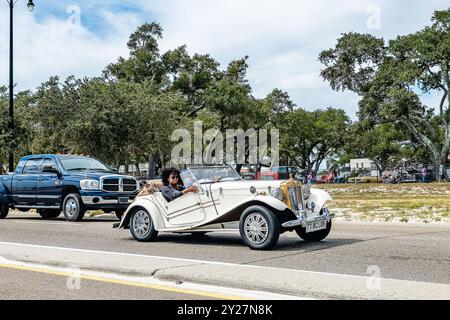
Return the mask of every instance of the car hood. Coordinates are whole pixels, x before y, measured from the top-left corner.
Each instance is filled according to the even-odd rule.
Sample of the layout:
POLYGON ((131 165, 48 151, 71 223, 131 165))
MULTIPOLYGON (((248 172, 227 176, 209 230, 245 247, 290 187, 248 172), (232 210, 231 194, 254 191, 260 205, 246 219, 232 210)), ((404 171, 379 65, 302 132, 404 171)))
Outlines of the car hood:
POLYGON ((83 171, 69 171, 71 172, 66 172, 66 174, 71 176, 72 177, 76 177, 82 179, 91 179, 98 180, 102 177, 107 176, 120 178, 124 178, 136 179, 130 176, 126 176, 111 172, 107 172, 83 171))

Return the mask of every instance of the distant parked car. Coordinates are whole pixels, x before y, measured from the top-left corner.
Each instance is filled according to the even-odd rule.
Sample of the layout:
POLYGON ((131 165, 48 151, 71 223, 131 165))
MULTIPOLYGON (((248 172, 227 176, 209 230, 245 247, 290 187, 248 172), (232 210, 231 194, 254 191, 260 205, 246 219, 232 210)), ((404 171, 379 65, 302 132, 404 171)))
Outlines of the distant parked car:
POLYGON ((323 175, 317 178, 316 183, 319 184, 330 183, 334 183, 334 176, 332 172, 331 173, 323 175))
POLYGON ((292 174, 294 178, 301 170, 298 167, 294 166, 275 166, 270 169, 270 171, 258 173, 256 179, 259 180, 285 180, 289 179, 291 174, 292 174))
POLYGON ((346 183, 348 179, 351 174, 351 172, 342 172, 334 178, 334 183, 346 183))
POLYGON ((348 183, 376 183, 380 182, 380 180, 378 176, 372 176, 370 172, 371 171, 363 171, 356 176, 357 177, 352 177, 348 178, 348 183))

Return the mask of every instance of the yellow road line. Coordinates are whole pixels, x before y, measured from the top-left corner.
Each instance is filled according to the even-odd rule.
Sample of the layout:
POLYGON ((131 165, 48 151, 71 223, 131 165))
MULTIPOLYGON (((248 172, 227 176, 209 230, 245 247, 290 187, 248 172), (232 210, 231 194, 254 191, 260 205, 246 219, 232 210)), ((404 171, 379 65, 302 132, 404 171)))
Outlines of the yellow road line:
MULTIPOLYGON (((115 279, 110 279, 105 277, 86 275, 77 275, 80 279, 115 284, 144 288, 166 291, 199 296, 218 299, 225 300, 251 300, 251 299, 244 297, 214 293, 205 292, 197 290, 187 289, 174 288, 166 286, 153 284, 148 284, 115 279)), ((45 269, 22 266, 16 265, 4 264, 0 264, 0 268, 5 268, 33 272, 46 274, 65 277, 72 277, 75 273, 68 272, 56 271, 45 269)))

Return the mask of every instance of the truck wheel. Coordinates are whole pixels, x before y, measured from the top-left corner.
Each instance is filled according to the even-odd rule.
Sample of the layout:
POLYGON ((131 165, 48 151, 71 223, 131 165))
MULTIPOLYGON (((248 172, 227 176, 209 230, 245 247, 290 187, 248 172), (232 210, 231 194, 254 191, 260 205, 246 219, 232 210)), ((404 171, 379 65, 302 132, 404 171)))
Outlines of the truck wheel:
POLYGON ((73 193, 66 196, 63 203, 63 212, 66 220, 69 221, 74 222, 78 222, 82 220, 86 211, 85 207, 79 194, 75 193, 73 193))
POLYGON ((6 204, 0 204, 0 219, 5 219, 7 216, 9 212, 9 206, 6 204))
POLYGON ((296 233, 300 236, 299 237, 306 241, 320 241, 326 238, 330 232, 332 224, 332 220, 329 220, 331 221, 327 223, 326 229, 320 230, 315 232, 307 233, 305 228, 301 227, 295 229, 296 233))
POLYGON ((155 240, 159 232, 155 230, 153 221, 150 214, 146 209, 140 208, 133 212, 131 216, 130 223, 130 230, 132 235, 134 239, 140 242, 150 242, 155 240))
POLYGON ((246 209, 241 216, 239 226, 240 234, 244 243, 252 249, 259 250, 267 250, 272 248, 277 242, 279 238, 281 228, 280 223, 276 216, 267 208, 260 206, 253 206, 246 209))
POLYGON ((40 216, 44 219, 50 219, 57 218, 61 213, 61 211, 56 209, 57 210, 51 209, 38 209, 37 211, 40 216))

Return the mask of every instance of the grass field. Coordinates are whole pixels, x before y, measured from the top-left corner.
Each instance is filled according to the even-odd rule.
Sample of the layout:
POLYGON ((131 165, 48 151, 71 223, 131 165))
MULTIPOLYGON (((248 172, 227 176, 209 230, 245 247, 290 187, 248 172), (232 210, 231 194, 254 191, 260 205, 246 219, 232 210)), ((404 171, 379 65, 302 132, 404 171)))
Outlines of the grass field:
POLYGON ((338 220, 355 221, 415 222, 431 223, 433 222, 450 223, 450 183, 430 183, 426 184, 414 183, 409 184, 340 184, 314 185, 313 188, 318 188, 323 189, 329 192, 333 198, 333 202, 327 206, 336 213, 338 220))

